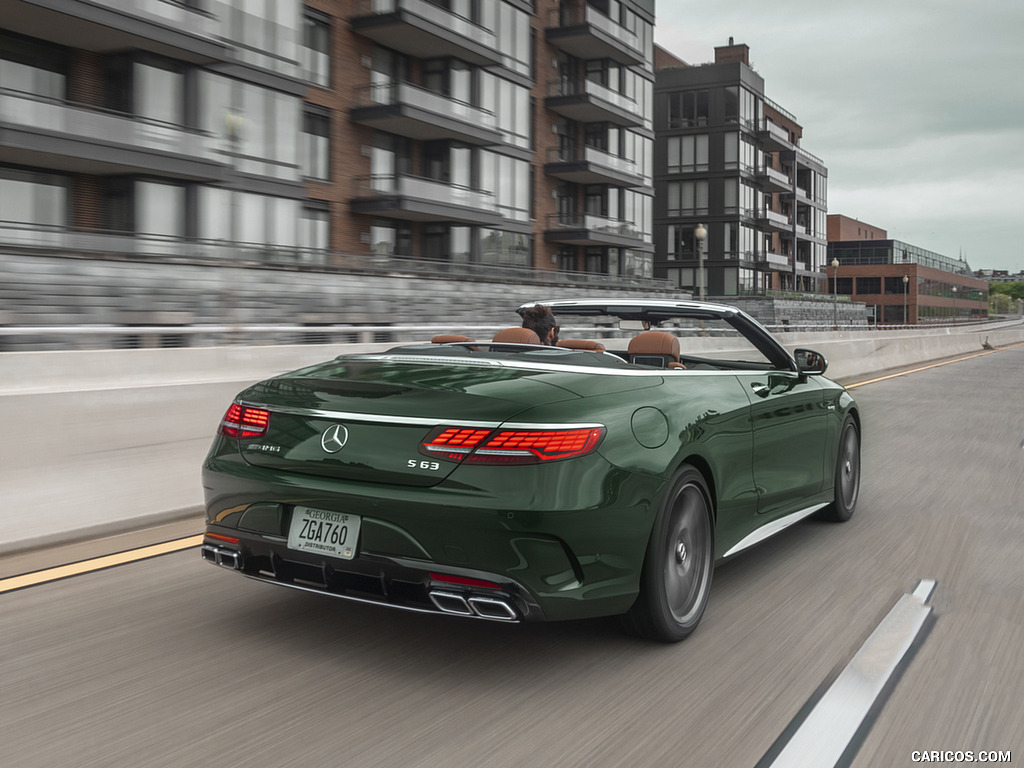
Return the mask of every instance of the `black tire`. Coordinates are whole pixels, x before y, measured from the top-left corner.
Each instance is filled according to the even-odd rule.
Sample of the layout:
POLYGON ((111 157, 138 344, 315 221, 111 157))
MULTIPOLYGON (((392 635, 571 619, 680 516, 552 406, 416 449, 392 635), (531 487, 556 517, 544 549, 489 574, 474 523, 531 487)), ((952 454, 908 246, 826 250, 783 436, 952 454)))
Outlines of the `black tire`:
POLYGON ((699 470, 684 464, 676 473, 661 504, 653 527, 644 562, 638 598, 630 611, 621 618, 621 623, 627 631, 649 639, 664 642, 677 642, 686 638, 695 630, 704 613, 711 587, 714 559, 712 510, 707 485, 699 470))
POLYGON ((821 512, 821 519, 833 522, 844 522, 850 519, 854 513, 859 496, 861 471, 860 439, 857 425, 852 416, 847 416, 840 431, 837 453, 834 481, 834 501, 821 512))

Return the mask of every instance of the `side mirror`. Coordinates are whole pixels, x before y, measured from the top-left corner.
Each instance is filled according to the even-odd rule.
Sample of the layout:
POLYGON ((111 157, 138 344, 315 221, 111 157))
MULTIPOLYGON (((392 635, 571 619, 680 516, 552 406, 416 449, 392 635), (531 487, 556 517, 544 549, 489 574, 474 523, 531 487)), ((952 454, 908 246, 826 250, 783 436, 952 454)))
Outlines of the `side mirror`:
POLYGON ((828 366, 828 360, 820 353, 809 349, 797 348, 794 353, 799 372, 807 374, 819 375, 824 374, 828 366))

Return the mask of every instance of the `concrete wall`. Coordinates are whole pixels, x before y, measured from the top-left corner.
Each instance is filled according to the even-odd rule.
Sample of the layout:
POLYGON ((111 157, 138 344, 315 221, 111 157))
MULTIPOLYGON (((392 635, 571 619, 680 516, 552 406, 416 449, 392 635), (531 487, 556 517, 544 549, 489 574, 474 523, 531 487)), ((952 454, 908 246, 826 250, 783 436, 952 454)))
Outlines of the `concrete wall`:
MULTIPOLYGON (((15 352, 0 354, 0 553, 136 527, 194 513, 202 503, 200 465, 226 407, 239 390, 259 379, 347 352, 380 350, 388 344, 365 344, 141 350, 86 350, 66 352, 15 352)), ((997 346, 1024 341, 1024 326, 1018 323, 1000 328, 959 332, 943 329, 894 333, 789 333, 779 336, 789 349, 805 345, 823 352, 830 360, 829 374, 835 379, 869 375, 884 369, 957 354, 982 351, 983 340, 997 346)), ((711 347, 715 339, 700 339, 711 347)))

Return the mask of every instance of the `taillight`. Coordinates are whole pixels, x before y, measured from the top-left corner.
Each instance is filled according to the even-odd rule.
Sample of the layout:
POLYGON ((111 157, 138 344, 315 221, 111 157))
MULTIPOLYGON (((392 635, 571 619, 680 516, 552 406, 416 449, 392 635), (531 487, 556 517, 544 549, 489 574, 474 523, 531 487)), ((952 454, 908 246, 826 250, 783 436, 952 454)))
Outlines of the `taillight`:
POLYGON ((248 439, 262 436, 266 433, 269 423, 270 414, 268 410, 244 406, 237 403, 232 403, 222 420, 218 430, 219 434, 233 438, 248 439))
POLYGON ((441 426, 432 430, 421 444, 420 451, 427 455, 458 462, 462 460, 482 440, 491 434, 492 430, 441 426))
POLYGON ((445 426, 434 429, 421 444, 420 451, 428 455, 453 461, 477 464, 506 465, 533 464, 582 456, 594 451, 605 433, 605 427, 590 427, 555 429, 510 429, 488 430, 445 426))

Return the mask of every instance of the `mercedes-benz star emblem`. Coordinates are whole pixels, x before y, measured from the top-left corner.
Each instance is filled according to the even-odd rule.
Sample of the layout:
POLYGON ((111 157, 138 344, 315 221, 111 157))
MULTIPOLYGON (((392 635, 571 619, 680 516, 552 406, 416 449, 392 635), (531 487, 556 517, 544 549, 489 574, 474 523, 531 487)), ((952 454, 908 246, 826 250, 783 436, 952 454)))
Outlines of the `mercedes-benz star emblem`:
POLYGON ((341 450, 346 444, 348 437, 348 431, 343 425, 335 424, 325 430, 321 437, 321 445, 324 451, 328 453, 335 453, 341 450))

